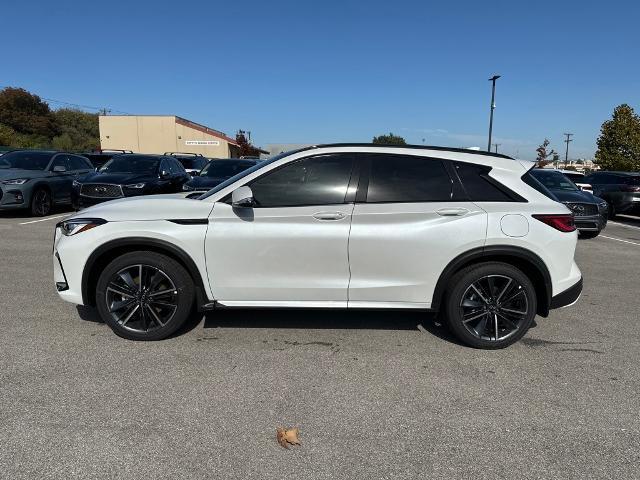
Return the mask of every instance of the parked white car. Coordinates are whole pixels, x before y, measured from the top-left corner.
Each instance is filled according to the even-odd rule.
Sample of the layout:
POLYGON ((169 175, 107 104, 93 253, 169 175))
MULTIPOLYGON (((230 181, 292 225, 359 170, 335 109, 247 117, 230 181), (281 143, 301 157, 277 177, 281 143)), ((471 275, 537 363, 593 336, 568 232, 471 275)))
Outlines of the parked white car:
POLYGON ((550 309, 575 303, 582 289, 582 276, 574 260, 577 235, 570 210, 544 195, 545 188, 527 173, 531 163, 517 161, 503 155, 434 147, 397 147, 362 144, 343 144, 311 147, 277 156, 234 176, 195 200, 166 195, 115 200, 87 209, 57 225, 54 244, 54 277, 60 297, 72 303, 96 306, 102 318, 119 336, 140 340, 158 340, 172 334, 186 321, 194 305, 201 310, 224 307, 278 307, 441 310, 452 332, 465 344, 483 348, 503 348, 525 335, 536 314, 547 316, 550 309))

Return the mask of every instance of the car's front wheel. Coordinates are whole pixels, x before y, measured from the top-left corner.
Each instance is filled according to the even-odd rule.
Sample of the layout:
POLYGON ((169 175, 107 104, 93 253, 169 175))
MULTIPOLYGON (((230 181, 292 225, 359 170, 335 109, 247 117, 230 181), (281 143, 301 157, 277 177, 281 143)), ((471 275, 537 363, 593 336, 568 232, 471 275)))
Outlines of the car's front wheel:
POLYGON ((109 263, 98 279, 96 290, 96 304, 101 317, 119 336, 134 340, 159 340, 168 337, 183 325, 191 312, 194 298, 194 286, 190 275, 182 265, 173 259, 155 252, 140 251, 124 254, 109 263))
POLYGON ((446 297, 446 317, 449 328, 460 341, 472 347, 490 349, 504 348, 518 341, 528 330, 536 315, 537 301, 534 287, 530 279, 519 269, 511 265, 498 262, 489 262, 463 268, 450 281, 446 297))
POLYGON ((30 209, 33 216, 39 216, 39 217, 48 215, 51 211, 53 203, 51 195, 49 191, 45 188, 38 188, 33 192, 32 196, 30 209))
POLYGON ((584 239, 591 239, 595 238, 600 234, 600 230, 596 230, 598 231, 589 231, 579 232, 579 238, 584 239))

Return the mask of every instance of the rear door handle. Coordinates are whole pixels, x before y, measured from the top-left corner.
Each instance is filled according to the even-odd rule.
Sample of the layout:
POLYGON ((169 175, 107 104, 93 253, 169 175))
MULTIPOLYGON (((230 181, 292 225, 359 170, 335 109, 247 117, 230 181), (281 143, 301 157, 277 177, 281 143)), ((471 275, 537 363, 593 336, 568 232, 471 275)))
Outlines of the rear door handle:
POLYGON ((344 213, 340 212, 319 212, 314 214, 313 215, 314 218, 320 220, 339 220, 345 217, 346 216, 344 213))
POLYGON ((464 208, 444 208, 436 211, 437 215, 446 216, 461 216, 465 215, 470 212, 469 211, 468 209, 464 208))

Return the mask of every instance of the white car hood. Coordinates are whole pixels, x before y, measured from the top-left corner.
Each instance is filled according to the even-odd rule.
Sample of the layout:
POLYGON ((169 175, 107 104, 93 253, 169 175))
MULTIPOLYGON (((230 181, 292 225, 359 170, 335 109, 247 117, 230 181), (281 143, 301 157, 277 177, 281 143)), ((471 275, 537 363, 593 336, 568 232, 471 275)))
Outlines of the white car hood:
POLYGON ((114 200, 99 204, 76 213, 72 218, 101 218, 108 221, 139 221, 162 220, 190 219, 207 219, 213 208, 213 203, 198 200, 183 198, 192 191, 178 194, 140 196, 114 200))

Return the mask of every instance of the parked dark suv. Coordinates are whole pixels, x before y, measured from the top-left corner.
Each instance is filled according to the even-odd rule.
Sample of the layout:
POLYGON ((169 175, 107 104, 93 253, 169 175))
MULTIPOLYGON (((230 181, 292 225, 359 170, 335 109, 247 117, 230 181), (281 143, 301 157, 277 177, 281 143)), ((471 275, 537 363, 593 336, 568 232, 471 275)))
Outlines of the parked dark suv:
POLYGON ((92 171, 93 167, 87 158, 82 156, 64 152, 37 150, 20 150, 6 153, 0 157, 0 210, 19 209, 29 209, 33 216, 47 216, 54 205, 67 205, 71 203, 72 182, 76 178, 92 171))
POLYGON ((194 153, 176 152, 165 152, 165 154, 173 157, 177 159, 183 166, 187 172, 192 176, 198 176, 199 172, 206 166, 209 160, 202 155, 194 153))
POLYGON ((183 184, 191 178, 182 165, 175 158, 159 155, 127 154, 115 155, 97 172, 89 174, 73 182, 72 200, 74 208, 79 209, 117 198, 162 193, 173 193, 182 191, 183 184))
POLYGON ((594 194, 606 200, 609 205, 609 218, 614 218, 616 214, 621 213, 640 215, 640 172, 634 172, 598 171, 590 174, 583 180, 592 185, 594 194))
POLYGON ((90 152, 82 153, 82 155, 89 159, 95 168, 98 169, 105 165, 112 157, 119 154, 130 153, 134 153, 130 150, 101 149, 99 150, 95 150, 90 152))
POLYGON ((574 214, 576 227, 583 238, 594 238, 606 227, 608 210, 606 201, 586 191, 583 191, 578 187, 563 173, 557 170, 536 168, 531 170, 531 174, 551 192, 556 200, 566 205, 574 214))

